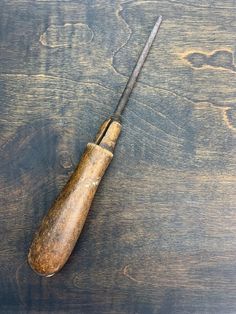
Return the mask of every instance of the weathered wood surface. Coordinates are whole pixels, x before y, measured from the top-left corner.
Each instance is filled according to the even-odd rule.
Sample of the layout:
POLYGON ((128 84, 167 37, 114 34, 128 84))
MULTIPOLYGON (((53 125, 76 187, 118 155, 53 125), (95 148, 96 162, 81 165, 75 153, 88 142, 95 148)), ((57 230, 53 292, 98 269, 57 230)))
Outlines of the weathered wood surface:
POLYGON ((0 301, 2 313, 145 313, 236 313, 236 199, 235 195, 236 145, 235 141, 236 127, 236 66, 234 62, 236 33, 236 4, 234 0, 197 1, 191 0, 130 1, 92 0, 81 1, 65 0, 0 0, 0 89, 1 97, 0 116, 1 138, 0 188, 1 208, 0 301), (123 129, 114 159, 97 193, 80 240, 65 268, 53 278, 42 278, 33 273, 26 263, 27 252, 35 229, 74 169, 87 143, 93 139, 100 124, 113 110, 130 72, 158 14, 163 14, 164 22, 123 118, 123 129))

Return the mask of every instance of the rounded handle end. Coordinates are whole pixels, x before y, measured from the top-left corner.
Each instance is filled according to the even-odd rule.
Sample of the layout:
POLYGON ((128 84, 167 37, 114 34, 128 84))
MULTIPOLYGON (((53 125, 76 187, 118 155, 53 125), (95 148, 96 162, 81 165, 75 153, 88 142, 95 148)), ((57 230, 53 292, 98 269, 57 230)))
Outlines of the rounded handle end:
POLYGON ((41 269, 41 267, 37 267, 37 264, 36 266, 32 260, 31 255, 29 252, 27 259, 28 263, 28 264, 30 267, 37 275, 45 277, 51 277, 57 272, 52 272, 48 270, 49 271, 45 270, 47 271, 41 269))

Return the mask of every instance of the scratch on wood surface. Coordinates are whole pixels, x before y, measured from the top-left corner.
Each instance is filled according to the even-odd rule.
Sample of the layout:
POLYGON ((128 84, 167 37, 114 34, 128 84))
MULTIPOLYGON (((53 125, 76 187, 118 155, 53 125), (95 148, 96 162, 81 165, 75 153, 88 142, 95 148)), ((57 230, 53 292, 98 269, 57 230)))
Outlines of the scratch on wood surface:
POLYGON ((148 285, 155 287, 159 287, 164 285, 167 287, 178 287, 179 283, 181 287, 186 288, 194 287, 196 289, 205 289, 207 288, 196 280, 191 280, 188 277, 186 265, 178 265, 178 261, 176 259, 176 265, 165 265, 161 264, 156 266, 156 269, 149 269, 146 273, 146 269, 142 269, 140 273, 137 269, 137 275, 141 275, 143 279, 141 280, 135 278, 135 275, 132 275, 129 273, 133 271, 130 265, 126 265, 123 269, 123 275, 132 281, 139 284, 148 285), (154 278, 158 278, 154 283, 154 278))
POLYGON ((153 124, 145 119, 141 116, 138 116, 135 110, 129 110, 132 111, 134 115, 136 115, 139 119, 143 120, 146 124, 150 125, 150 129, 156 128, 155 129, 164 135, 168 138, 170 138, 170 140, 164 140, 163 138, 160 140, 168 145, 173 144, 173 145, 181 147, 184 144, 180 143, 180 138, 178 136, 174 136, 174 135, 168 133, 156 125, 153 124))
POLYGON ((163 118, 168 120, 172 125, 173 123, 173 126, 181 131, 183 131, 183 128, 178 125, 171 119, 170 118, 159 111, 146 104, 145 104, 142 102, 136 99, 135 98, 135 102, 136 102, 148 108, 148 110, 152 111, 154 114, 158 115, 163 118))
POLYGON ((94 36, 94 32, 92 30, 87 24, 79 23, 66 23, 63 25, 55 25, 53 24, 48 27, 44 33, 40 36, 39 40, 42 45, 47 47, 54 48, 78 47, 81 45, 87 44, 92 42, 94 36))
POLYGON ((143 281, 138 280, 133 277, 129 274, 129 269, 130 265, 129 264, 127 265, 123 268, 123 275, 130 279, 131 280, 137 283, 143 283, 143 281))
MULTIPOLYGON (((147 257, 143 257, 144 259, 131 267, 129 264, 124 267, 121 274, 137 284, 148 285, 155 287, 165 287, 189 289, 201 290, 208 291, 216 289, 216 291, 227 283, 222 281, 222 273, 219 272, 218 276, 209 273, 204 277, 199 277, 199 272, 208 269, 221 269, 222 265, 228 266, 235 262, 233 254, 228 254, 227 257, 222 254, 212 254, 205 252, 202 254, 180 255, 169 253, 160 254, 158 260, 152 260, 147 257), (163 256, 168 257, 167 259, 163 256)), ((228 278, 228 283, 232 281, 228 278)))
POLYGON ((181 99, 185 100, 194 105, 197 103, 193 100, 183 95, 181 95, 175 91, 170 89, 154 85, 149 84, 142 82, 139 81, 139 84, 141 84, 145 86, 149 87, 153 89, 157 88, 157 89, 165 91, 181 99))

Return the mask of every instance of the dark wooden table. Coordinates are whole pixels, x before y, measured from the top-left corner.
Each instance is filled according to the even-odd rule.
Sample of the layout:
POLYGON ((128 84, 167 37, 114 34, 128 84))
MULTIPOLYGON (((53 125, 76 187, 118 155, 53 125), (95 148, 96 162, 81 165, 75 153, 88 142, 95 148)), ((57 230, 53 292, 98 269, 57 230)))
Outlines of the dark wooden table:
POLYGON ((184 0, 136 1, 90 0, 0 0, 0 123, 1 131, 0 194, 1 202, 0 313, 106 313, 110 314, 189 313, 236 313, 236 141, 236 66, 234 62, 236 38, 236 0, 184 0), (67 264, 60 273, 51 278, 42 278, 33 273, 26 263, 27 252, 36 227, 75 167, 87 142, 92 140, 100 124, 113 110, 135 62, 158 14, 164 17, 163 24, 123 118, 123 130, 114 159, 97 193, 81 238, 67 264))

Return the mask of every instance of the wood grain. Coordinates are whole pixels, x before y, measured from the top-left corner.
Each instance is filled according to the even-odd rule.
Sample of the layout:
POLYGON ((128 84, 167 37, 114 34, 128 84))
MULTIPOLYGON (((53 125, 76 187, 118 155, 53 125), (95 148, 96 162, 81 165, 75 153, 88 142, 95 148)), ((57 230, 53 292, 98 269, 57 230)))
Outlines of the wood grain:
POLYGON ((160 314, 211 313, 236 313, 236 215, 235 179, 236 159, 235 69, 236 9, 235 0, 197 1, 190 0, 130 1, 98 0, 94 1, 0 0, 0 89, 1 97, 0 116, 1 138, 0 188, 1 210, 0 304, 2 313, 117 313, 160 314), (57 276, 50 278, 40 278, 31 271, 26 262, 27 253, 34 231, 75 168, 87 143, 93 139, 101 122, 112 113, 135 62, 158 14, 163 14, 164 21, 123 118, 123 131, 112 163, 98 190, 79 242, 69 262, 57 276))

